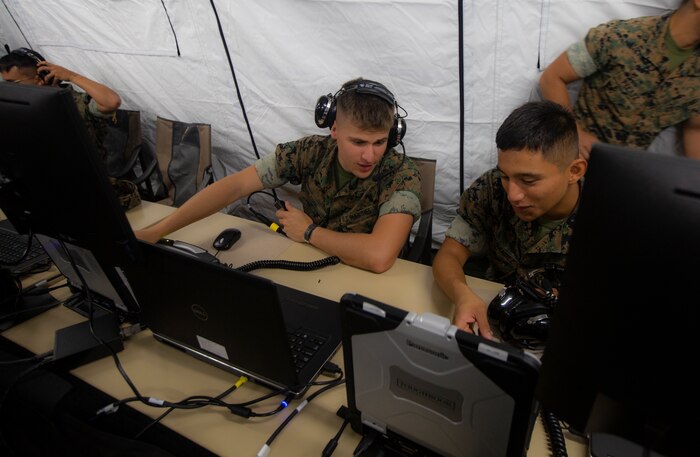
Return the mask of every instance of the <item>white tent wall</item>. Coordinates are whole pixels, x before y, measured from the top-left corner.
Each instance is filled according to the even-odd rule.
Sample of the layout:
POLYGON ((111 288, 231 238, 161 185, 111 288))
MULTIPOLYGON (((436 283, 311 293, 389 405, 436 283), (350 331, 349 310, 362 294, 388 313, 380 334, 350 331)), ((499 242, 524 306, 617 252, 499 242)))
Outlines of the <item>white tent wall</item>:
POLYGON ((678 6, 681 0, 596 1, 551 0, 395 1, 312 0, 218 1, 190 0, 61 0, 3 0, 0 9, 0 43, 13 47, 30 46, 48 59, 114 88, 123 98, 122 108, 141 110, 146 140, 154 141, 155 116, 211 124, 215 171, 218 178, 254 163, 256 156, 271 153, 277 143, 307 135, 327 133, 314 126, 313 113, 317 97, 334 92, 347 80, 359 76, 384 82, 407 113, 406 154, 437 159, 434 241, 440 243, 456 209, 462 186, 468 186, 479 174, 496 164, 495 135, 499 125, 512 109, 529 99, 542 69, 591 27, 611 19, 661 14, 678 6), (460 6, 462 11, 463 71, 463 134, 460 130, 460 6), (226 45, 234 70, 229 67, 226 45))

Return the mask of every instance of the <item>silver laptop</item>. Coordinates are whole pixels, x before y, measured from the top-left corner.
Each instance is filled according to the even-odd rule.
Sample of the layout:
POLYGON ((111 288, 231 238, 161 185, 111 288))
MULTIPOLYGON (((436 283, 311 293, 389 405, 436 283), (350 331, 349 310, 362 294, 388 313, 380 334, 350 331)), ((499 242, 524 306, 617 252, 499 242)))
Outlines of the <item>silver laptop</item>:
POLYGON ((181 349, 197 358, 238 375, 244 375, 274 389, 284 390, 297 396, 301 396, 341 344, 339 303, 276 284, 269 280, 216 263, 206 261, 180 250, 174 250, 165 246, 141 242, 143 262, 124 271, 142 311, 142 323, 148 326, 158 340, 181 349))
POLYGON ((537 412, 534 394, 540 363, 537 358, 518 349, 464 332, 451 325, 448 319, 430 313, 416 314, 355 294, 345 294, 341 300, 343 331, 343 352, 347 381, 346 385, 350 424, 363 438, 353 455, 365 457, 376 456, 397 457, 438 456, 520 457, 525 456, 537 412))

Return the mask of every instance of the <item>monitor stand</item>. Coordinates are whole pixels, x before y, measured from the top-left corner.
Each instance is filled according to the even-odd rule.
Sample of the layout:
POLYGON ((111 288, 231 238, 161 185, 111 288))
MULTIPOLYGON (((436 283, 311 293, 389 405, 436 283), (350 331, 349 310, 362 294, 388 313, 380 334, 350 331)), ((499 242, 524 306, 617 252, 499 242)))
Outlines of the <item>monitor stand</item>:
POLYGON ((612 434, 595 432, 591 434, 589 442, 589 450, 592 457, 664 457, 660 454, 632 442, 612 434))

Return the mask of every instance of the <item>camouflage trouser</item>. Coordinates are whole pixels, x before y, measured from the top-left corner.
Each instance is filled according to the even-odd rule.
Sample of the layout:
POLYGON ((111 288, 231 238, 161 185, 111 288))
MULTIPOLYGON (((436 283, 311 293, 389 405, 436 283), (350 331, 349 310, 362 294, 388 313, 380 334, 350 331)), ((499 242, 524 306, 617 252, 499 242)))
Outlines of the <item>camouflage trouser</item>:
POLYGON ((128 180, 121 180, 110 177, 110 181, 114 190, 123 209, 126 210, 133 208, 141 204, 141 199, 136 185, 128 180))

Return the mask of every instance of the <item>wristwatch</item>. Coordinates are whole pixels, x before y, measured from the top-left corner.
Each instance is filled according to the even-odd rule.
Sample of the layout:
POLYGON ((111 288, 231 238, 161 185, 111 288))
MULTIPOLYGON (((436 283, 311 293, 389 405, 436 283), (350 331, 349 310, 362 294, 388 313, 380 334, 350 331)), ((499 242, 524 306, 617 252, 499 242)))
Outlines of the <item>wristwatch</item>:
POLYGON ((304 233, 304 238, 305 242, 310 244, 310 239, 313 232, 317 227, 317 224, 313 223, 311 223, 307 228, 304 233))

